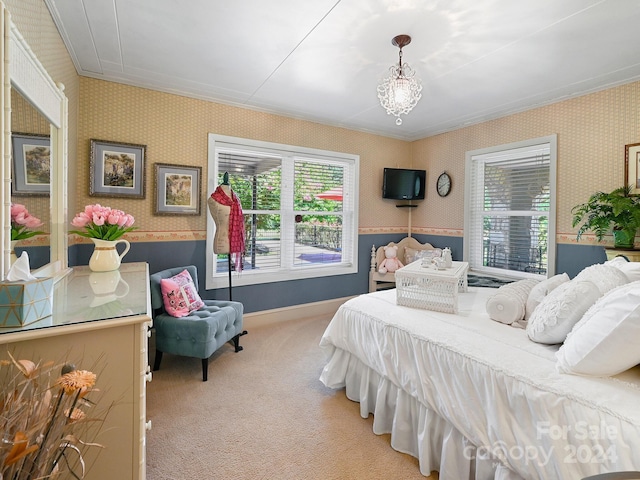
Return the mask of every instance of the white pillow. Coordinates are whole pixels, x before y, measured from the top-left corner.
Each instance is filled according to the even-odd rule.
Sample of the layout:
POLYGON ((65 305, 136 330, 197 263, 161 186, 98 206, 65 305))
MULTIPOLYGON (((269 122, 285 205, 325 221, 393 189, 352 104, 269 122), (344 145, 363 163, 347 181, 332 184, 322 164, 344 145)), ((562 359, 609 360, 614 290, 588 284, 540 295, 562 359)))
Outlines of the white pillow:
POLYGON ((585 313, 601 296, 600 291, 592 281, 574 279, 560 285, 547 295, 536 308, 527 323, 526 330, 529 337, 532 341, 545 344, 555 344, 562 343, 575 324, 580 320, 585 313))
POLYGON ((486 309, 491 319, 506 324, 512 324, 523 319, 525 314, 525 305, 530 291, 539 281, 530 279, 526 279, 503 285, 497 289, 496 293, 487 300, 486 309))
POLYGON ((570 279, 567 273, 562 273, 541 281, 532 288, 527 299, 525 310, 525 319, 528 320, 539 303, 553 290, 563 283, 568 282, 570 279))
POLYGON ((573 279, 576 280, 587 280, 592 282, 599 288, 602 296, 612 289, 625 284, 629 282, 628 277, 618 268, 611 265, 603 264, 596 264, 585 268, 573 279))
POLYGON ((405 265, 408 265, 416 260, 415 256, 417 251, 416 249, 405 247, 404 252, 404 256, 405 258, 403 260, 405 265))
POLYGON ((427 258, 430 262, 432 258, 441 256, 442 250, 439 248, 421 249, 419 250, 408 247, 405 247, 405 266, 417 260, 427 258))
POLYGON ((605 265, 610 265, 618 267, 619 265, 617 264, 622 263, 629 263, 626 257, 621 256, 617 256, 612 259, 604 262, 605 265))
POLYGON ((627 277, 630 282, 636 281, 640 280, 640 262, 631 262, 622 257, 619 256, 609 261, 605 262, 605 264, 614 266, 622 271, 627 277))
POLYGON ((635 281, 610 291, 593 305, 568 335, 565 342, 556 354, 558 371, 565 373, 598 376, 608 376, 617 374, 640 363, 640 281, 635 281))

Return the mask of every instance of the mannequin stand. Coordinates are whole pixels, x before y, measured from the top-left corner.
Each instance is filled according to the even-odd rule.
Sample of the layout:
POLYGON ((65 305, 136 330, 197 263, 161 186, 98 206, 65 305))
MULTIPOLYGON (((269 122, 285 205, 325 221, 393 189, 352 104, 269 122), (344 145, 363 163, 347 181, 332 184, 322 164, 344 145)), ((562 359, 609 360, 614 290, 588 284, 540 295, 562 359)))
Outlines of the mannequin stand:
MULTIPOLYGON (((228 270, 229 286, 228 284, 229 292, 229 301, 232 301, 232 272, 231 253, 229 253, 228 256, 228 270)), ((238 334, 238 338, 241 336, 245 335, 249 332, 247 330, 243 330, 242 332, 238 334)), ((236 345, 236 351, 240 351, 238 349, 238 347, 241 351, 242 347, 237 344, 236 345)))
POLYGON ((229 301, 232 301, 232 270, 231 257, 231 253, 229 253, 228 256, 228 274, 229 282, 228 286, 229 292, 229 301))

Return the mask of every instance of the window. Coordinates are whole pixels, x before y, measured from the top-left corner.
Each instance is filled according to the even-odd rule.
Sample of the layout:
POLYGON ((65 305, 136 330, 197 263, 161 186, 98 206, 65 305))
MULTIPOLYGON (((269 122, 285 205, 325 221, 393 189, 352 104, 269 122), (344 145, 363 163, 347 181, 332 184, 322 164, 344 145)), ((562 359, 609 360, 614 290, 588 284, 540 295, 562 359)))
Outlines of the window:
POLYGON ((464 258, 470 265, 470 269, 481 273, 506 275, 514 277, 544 277, 555 274, 555 211, 556 135, 527 141, 480 150, 467 152, 466 159, 464 258))
MULTIPOLYGON (((357 188, 359 156, 213 135, 209 137, 209 193, 213 192, 227 173, 230 186, 241 201, 245 226, 245 250, 242 274, 233 276, 233 285, 244 285, 352 273, 357 273, 357 188)), ((219 288, 228 286, 229 269, 234 268, 227 255, 213 252, 213 238, 216 225, 208 214, 207 231, 207 288, 219 288)))

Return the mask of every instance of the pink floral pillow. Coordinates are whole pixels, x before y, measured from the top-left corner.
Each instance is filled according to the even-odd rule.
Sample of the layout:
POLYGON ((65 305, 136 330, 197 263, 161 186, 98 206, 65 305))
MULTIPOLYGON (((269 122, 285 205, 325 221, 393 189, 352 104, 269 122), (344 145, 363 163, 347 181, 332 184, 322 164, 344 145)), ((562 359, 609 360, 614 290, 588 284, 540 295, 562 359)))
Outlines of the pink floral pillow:
POLYGON ((169 315, 176 317, 184 317, 205 305, 199 296, 191 276, 186 269, 184 271, 168 279, 161 279, 161 290, 165 309, 169 315))

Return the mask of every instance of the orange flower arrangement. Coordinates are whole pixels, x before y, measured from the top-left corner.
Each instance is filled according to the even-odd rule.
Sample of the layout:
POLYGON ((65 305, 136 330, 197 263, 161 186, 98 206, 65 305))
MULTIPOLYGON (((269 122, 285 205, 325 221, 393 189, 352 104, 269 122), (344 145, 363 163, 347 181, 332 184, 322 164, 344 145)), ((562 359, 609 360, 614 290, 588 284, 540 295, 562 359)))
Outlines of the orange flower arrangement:
POLYGON ((0 383, 3 387, 0 393, 0 430, 3 436, 0 443, 0 478, 17 480, 52 479, 66 472, 75 478, 82 479, 85 473, 83 450, 88 447, 101 447, 101 445, 81 441, 80 436, 87 433, 86 426, 97 419, 88 416, 84 410, 94 405, 86 397, 95 390, 96 375, 89 371, 77 370, 71 365, 63 365, 61 374, 52 382, 58 367, 51 362, 40 365, 28 360, 17 360, 9 353, 10 361, 0 361, 0 383))

